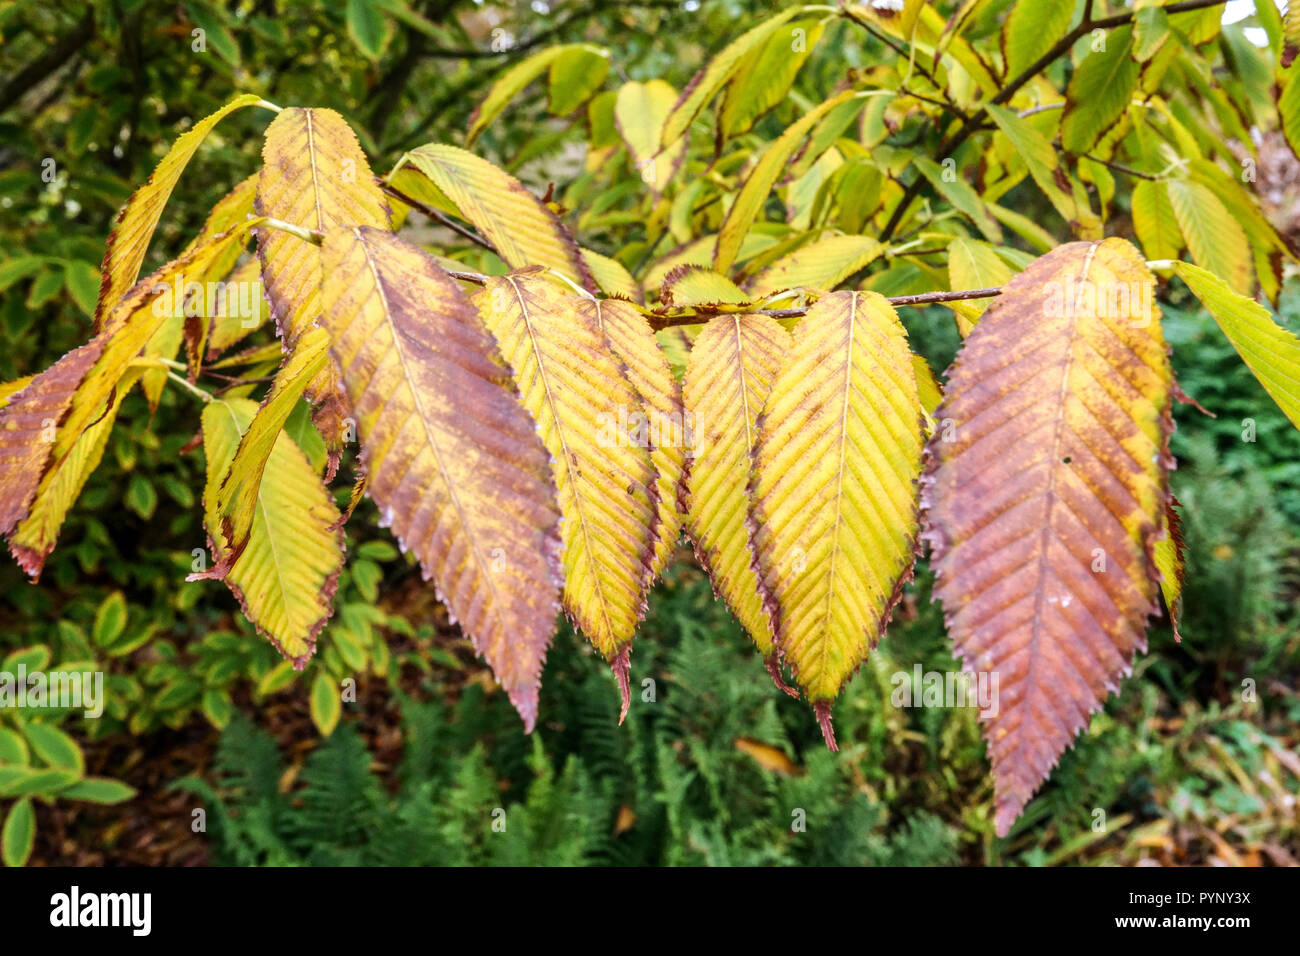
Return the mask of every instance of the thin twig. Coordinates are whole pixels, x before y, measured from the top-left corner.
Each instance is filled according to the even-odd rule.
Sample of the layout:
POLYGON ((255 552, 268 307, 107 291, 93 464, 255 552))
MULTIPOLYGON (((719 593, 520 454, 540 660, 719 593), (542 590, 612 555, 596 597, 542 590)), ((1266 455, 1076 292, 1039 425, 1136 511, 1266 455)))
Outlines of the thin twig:
POLYGON ((496 248, 487 240, 473 231, 463 226, 444 213, 404 193, 383 180, 375 178, 381 191, 427 216, 472 242, 493 253, 497 253, 496 248))
MULTIPOLYGON (((1093 30, 1110 28, 1131 22, 1135 14, 1134 10, 1095 20, 1090 18, 1091 2, 1079 24, 1071 30, 1050 49, 1005 86, 984 105, 977 108, 953 134, 943 139, 935 150, 939 161, 949 157, 976 131, 986 112, 987 105, 1000 105, 1010 100, 1018 90, 1072 48, 1076 41, 1093 30)), ((890 239, 927 181, 923 176, 918 175, 913 179, 896 205, 880 237, 883 242, 890 239)), ((1223 5, 1227 0, 1183 0, 1163 8, 1167 14, 1223 5)))

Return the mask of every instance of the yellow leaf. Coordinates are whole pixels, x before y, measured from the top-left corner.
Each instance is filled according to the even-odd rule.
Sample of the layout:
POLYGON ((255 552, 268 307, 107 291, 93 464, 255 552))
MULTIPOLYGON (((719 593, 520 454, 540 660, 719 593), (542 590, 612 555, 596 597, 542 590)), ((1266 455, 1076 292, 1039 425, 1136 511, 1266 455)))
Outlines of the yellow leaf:
POLYGON ((1135 233, 1140 241, 1144 252, 1149 259, 1174 259, 1178 257, 1184 245, 1175 214, 1164 185, 1158 181, 1141 180, 1135 185, 1131 198, 1131 207, 1135 233))
MULTIPOLYGON (((384 195, 380 192, 354 132, 337 112, 327 109, 287 108, 267 127, 263 149, 264 165, 259 178, 256 205, 258 214, 323 232, 337 225, 361 225, 389 228, 390 214, 384 195)), ((266 228, 256 231, 263 279, 281 337, 290 348, 320 315, 321 261, 320 247, 281 230, 266 228)))
POLYGON ((854 275, 881 255, 883 249, 879 242, 869 236, 845 235, 827 238, 803 247, 778 259, 756 276, 752 289, 754 295, 760 297, 787 289, 798 288, 827 291, 854 275))
POLYGON ((1165 181, 1169 201, 1192 258, 1196 264, 1221 277, 1235 292, 1246 293, 1251 292, 1253 273, 1249 241, 1239 222, 1209 188, 1197 182, 1170 179, 1165 181))
POLYGON ((246 398, 209 402, 202 415, 207 474, 204 496, 205 525, 213 552, 214 568, 189 576, 189 581, 212 577, 224 580, 253 624, 300 671, 314 652, 316 637, 332 612, 332 603, 343 558, 343 540, 338 509, 308 459, 288 435, 280 431, 274 438, 267 465, 256 490, 248 544, 231 562, 218 505, 218 492, 229 470, 242 436, 257 413, 257 404, 246 398))
POLYGON ((502 261, 512 268, 520 269, 538 265, 554 269, 590 291, 595 291, 594 281, 575 241, 552 210, 526 189, 517 179, 485 160, 458 148, 439 144, 428 144, 408 153, 405 159, 437 187, 495 248, 502 261))
POLYGON ((277 374, 267 398, 257 409, 248 425, 242 428, 238 448, 231 458, 222 481, 215 491, 211 505, 211 513, 220 522, 229 562, 238 558, 248 544, 269 459, 282 434, 285 423, 305 388, 328 362, 329 336, 318 326, 306 331, 277 374))
POLYGON ((921 462, 923 412, 905 332, 889 302, 874 292, 835 292, 815 302, 795 331, 794 343, 774 381, 759 420, 751 490, 751 541, 762 594, 778 647, 815 708, 828 746, 834 747, 829 704, 880 637, 911 569, 917 532, 916 480, 921 462))
POLYGON ((143 186, 136 190, 120 213, 108 241, 106 253, 101 267, 102 281, 95 317, 95 331, 103 328, 106 316, 136 281, 151 239, 170 194, 187 164, 211 129, 228 114, 243 107, 259 103, 259 96, 245 93, 198 122, 177 139, 143 186))
POLYGON ((630 303, 613 300, 584 300, 580 304, 585 312, 593 316, 615 357, 622 363, 628 381, 643 402, 642 418, 625 431, 633 438, 644 436, 657 477, 657 515, 654 552, 649 571, 651 581, 664 572, 681 535, 681 503, 685 493, 684 482, 686 455, 692 439, 691 425, 684 413, 677 381, 644 315, 630 303))
POLYGON ((666 277, 659 296, 662 304, 668 306, 712 305, 721 304, 745 304, 751 297, 726 277, 707 269, 687 266, 678 268, 666 277))
POLYGON ((724 600, 743 627, 749 632, 775 679, 780 680, 769 620, 761 602, 748 544, 746 491, 759 414, 783 359, 791 350, 792 336, 772 318, 757 314, 716 317, 704 325, 691 350, 683 386, 683 402, 695 429, 695 453, 688 476, 688 506, 687 529, 695 543, 697 555, 712 581, 715 594, 724 600))
POLYGON ((679 97, 676 90, 665 81, 656 79, 646 83, 628 82, 619 89, 614 109, 616 125, 632 159, 632 163, 644 183, 655 193, 663 193, 685 154, 686 141, 679 141, 661 152, 659 146, 664 122, 679 97))
POLYGON ((628 704, 629 645, 646 608, 647 570, 653 561, 657 512, 656 472, 648 449, 629 440, 620 425, 620 416, 643 406, 606 344, 591 308, 544 279, 524 274, 490 279, 475 300, 515 377, 525 409, 531 414, 552 457, 562 523, 565 610, 615 670, 622 691, 624 714, 628 704))

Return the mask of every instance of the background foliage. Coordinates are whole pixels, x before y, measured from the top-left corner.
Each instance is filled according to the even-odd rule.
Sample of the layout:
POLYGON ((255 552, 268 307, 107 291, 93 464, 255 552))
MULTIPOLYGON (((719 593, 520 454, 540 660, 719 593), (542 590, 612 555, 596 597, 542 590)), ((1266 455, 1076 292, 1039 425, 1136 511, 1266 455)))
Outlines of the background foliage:
MULTIPOLYGON (((1300 629, 1296 621, 1300 439, 1191 297, 1161 302, 1181 386, 1219 417, 1177 408, 1175 492, 1185 506, 1189 569, 1180 645, 1159 627, 1123 690, 1092 723, 1006 840, 993 837, 987 762, 973 711, 893 707, 891 673, 955 668, 925 573, 918 574, 886 639, 846 690, 836 711, 842 753, 826 753, 803 705, 774 695, 746 636, 714 599, 702 574, 681 561, 657 591, 636 646, 637 675, 654 678, 655 703, 635 702, 624 729, 608 669, 566 630, 548 659, 538 732, 531 738, 410 566, 370 520, 349 524, 349 558, 319 659, 298 676, 249 628, 224 590, 184 584, 193 548, 204 544, 197 499, 203 463, 182 449, 193 436, 193 401, 170 388, 152 418, 138 393, 127 399, 105 457, 68 521, 38 588, 0 561, 0 671, 26 661, 95 662, 109 674, 109 710, 100 722, 47 711, 22 731, 0 711, 0 764, 19 759, 10 735, 45 744, 27 757, 66 773, 26 802, 0 797, 15 847, 31 806, 35 834, 31 862, 865 864, 1136 862, 1292 863, 1300 854, 1296 796, 1300 788, 1300 629), (356 705, 311 690, 353 674, 360 684, 356 705), (208 810, 208 833, 191 832, 195 806, 208 810), (490 830, 496 807, 510 820, 505 835, 490 830), (1255 419, 1258 440, 1242 442, 1242 419, 1255 419), (1243 678, 1259 688, 1256 702, 1241 701, 1243 678), (791 831, 796 810, 806 812, 806 832, 791 831), (1105 833, 1092 830, 1097 808, 1109 821, 1105 833)), ((586 40, 610 47, 613 77, 684 85, 707 56, 766 11, 767 4, 375 2, 97 2, 53 5, 18 1, 0 12, 0 380, 32 373, 86 338, 109 222, 179 129, 247 90, 288 105, 332 106, 351 122, 377 169, 425 141, 461 142, 473 108, 502 68, 545 43, 586 40), (193 29, 203 29, 207 49, 193 50, 193 29)), ((586 208, 596 187, 583 165, 584 123, 547 117, 544 89, 532 88, 484 133, 477 148, 539 193, 554 181, 564 204, 586 208)), ((236 113, 206 143, 168 207, 148 270, 197 231, 209 206, 256 165, 264 118, 236 113)), ((869 66, 885 47, 848 22, 831 24, 794 88, 804 104, 822 101, 847 69, 869 66)), ((638 261, 646 214, 633 199, 630 165, 581 225, 584 245, 638 261)), ((904 315, 915 347, 941 370, 959 343, 950 309, 937 307, 904 315)), ((1284 231, 1299 175, 1284 146, 1260 167, 1284 231)), ((1004 201, 1034 219, 1052 215, 1043 196, 1026 187, 1004 201)), ((770 139, 796 117, 788 107, 761 121, 755 135, 770 139)), ((924 131, 897 130, 899 147, 924 131)), ((1288 278, 1281 314, 1297 291, 1288 278)))

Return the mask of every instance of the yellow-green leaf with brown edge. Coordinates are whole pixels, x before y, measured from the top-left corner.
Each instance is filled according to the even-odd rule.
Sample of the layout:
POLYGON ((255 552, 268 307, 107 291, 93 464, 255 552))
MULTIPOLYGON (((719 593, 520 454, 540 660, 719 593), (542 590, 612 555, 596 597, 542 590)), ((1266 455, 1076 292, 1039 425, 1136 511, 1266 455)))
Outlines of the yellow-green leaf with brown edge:
POLYGON ((634 168, 643 182, 656 194, 663 193, 685 155, 686 143, 683 139, 662 150, 659 145, 664 123, 677 99, 677 92, 671 85, 661 79, 653 79, 646 83, 626 82, 618 91, 614 109, 616 127, 628 150, 634 168))
POLYGON ((666 276, 658 297, 662 305, 676 307, 727 304, 745 304, 751 297, 727 277, 706 268, 691 266, 683 266, 675 269, 666 276))
POLYGON ((661 145, 665 149, 674 145, 686 133, 696 116, 722 88, 747 63, 747 58, 771 37, 785 23, 802 12, 800 7, 792 7, 751 29, 729 44, 696 73, 669 114, 664 124, 661 145))
POLYGON ((1165 529, 1173 380, 1153 293, 1154 281, 1139 251, 1122 239, 1069 243, 1036 260, 1010 281, 960 348, 936 416, 946 424, 930 439, 921 499, 939 598, 956 654, 976 681, 998 681, 998 704, 981 714, 993 769, 996 831, 1003 837, 1066 748, 1131 668, 1135 653, 1145 648, 1146 621, 1161 610, 1155 545, 1165 529))
POLYGON ((769 620, 761 600, 748 542, 746 489, 756 437, 757 420, 777 372, 793 344, 790 334, 774 319, 757 313, 719 316, 705 324, 691 348, 683 384, 683 403, 694 428, 694 455, 688 475, 687 531, 694 543, 697 557, 711 579, 715 596, 722 599, 754 641, 777 685, 784 687, 769 620))
POLYGON ((622 720, 629 703, 628 669, 631 640, 646 610, 647 570, 654 561, 658 499, 655 468, 649 449, 616 435, 612 440, 601 422, 625 409, 640 408, 639 398, 610 349, 590 307, 542 277, 524 274, 490 279, 474 300, 513 372, 526 410, 536 422, 543 441, 552 458, 562 522, 564 584, 563 609, 614 669, 623 698, 622 720))
POLYGON ((325 312, 320 323, 331 339, 330 349, 355 414, 361 462, 368 479, 366 491, 378 506, 380 520, 419 561, 426 580, 434 579, 440 599, 490 667, 530 731, 535 724, 541 668, 558 620, 560 580, 558 510, 547 450, 520 400, 488 330, 461 288, 425 251, 380 229, 331 229, 322 246, 326 267, 325 312))
POLYGON ((828 746, 835 749, 829 705, 880 637, 911 572, 918 528, 915 484, 921 465, 923 411, 906 334, 889 301, 875 292, 834 292, 814 302, 795 330, 793 347, 784 358, 759 416, 753 463, 749 525, 753 562, 777 647, 813 706, 828 746))
POLYGON ((585 313, 593 317, 614 355, 622 364, 627 380, 641 400, 642 406, 604 420, 614 428, 616 438, 625 436, 648 447, 656 475, 657 497, 657 518, 654 549, 648 572, 651 582, 665 571, 680 538, 684 506, 686 456, 693 437, 690 421, 685 416, 678 384, 645 316, 632 304, 616 299, 579 301, 585 313), (628 427, 617 419, 639 414, 628 427))
POLYGON ((633 302, 643 302, 644 295, 640 285, 621 262, 582 247, 580 254, 590 270, 600 290, 608 296, 617 296, 633 302))
POLYGON ((860 94, 850 89, 842 91, 819 104, 790 126, 766 148, 743 183, 725 217, 719 231, 713 262, 714 271, 725 274, 737 259, 742 243, 767 200, 770 193, 798 145, 814 126, 825 114, 860 94))
POLYGON ((203 438, 208 473, 203 496, 205 523, 214 564, 208 570, 189 575, 188 581, 215 578, 224 581, 239 602, 247 618, 300 671, 314 653, 316 638, 333 611, 333 599, 345 549, 338 508, 308 459, 287 434, 278 432, 256 494, 250 537, 241 554, 231 560, 218 506, 218 492, 225 480, 241 440, 257 412, 258 405, 247 398, 209 401, 202 414, 203 438))
POLYGON ((230 461, 221 484, 215 491, 211 506, 213 517, 219 521, 225 544, 223 559, 227 567, 237 561, 249 543, 262 486, 266 479, 265 470, 290 414, 309 383, 316 378, 329 359, 329 337, 320 327, 312 327, 304 333, 277 373, 266 398, 257 409, 249 425, 242 430, 237 449, 230 461))
POLYGON ((1201 267, 1179 261, 1174 267, 1176 273, 1210 313, 1223 333, 1261 384, 1296 428, 1300 430, 1300 340, 1294 332, 1279 325, 1263 305, 1232 290, 1222 278, 1201 267))
POLYGON ((135 283, 155 229, 170 195, 184 169, 207 135, 220 120, 235 110, 262 102, 257 95, 243 94, 198 122, 176 140, 145 183, 135 191, 119 214, 108 240, 105 256, 101 267, 102 281, 95 317, 95 331, 103 329, 106 316, 135 283))
POLYGON ((407 153, 401 165, 410 165, 430 179, 435 185, 495 248, 502 261, 512 268, 521 269, 539 265, 555 269, 589 291, 596 291, 594 281, 576 242, 555 213, 514 177, 489 162, 461 149, 441 144, 427 144, 407 153))
POLYGON ((1089 151, 1098 140, 1119 121, 1129 107, 1141 73, 1141 66, 1132 57, 1132 29, 1126 25, 1107 31, 1104 48, 1091 51, 1073 72, 1066 91, 1066 102, 1061 123, 1061 143, 1067 151, 1077 156, 1089 151))
POLYGON ((794 288, 828 291, 860 271, 882 254, 883 248, 879 242, 871 237, 858 235, 841 235, 819 240, 785 255, 757 274, 751 287, 752 294, 759 297, 794 288))
POLYGON ((1153 180, 1141 180, 1135 184, 1131 197, 1131 207, 1134 230, 1148 259, 1173 259, 1178 257, 1184 247, 1184 241, 1164 184, 1153 180))
POLYGON ((718 114, 718 125, 722 139, 728 139, 747 131, 767 112, 786 100, 797 74, 820 40, 824 30, 824 21, 817 19, 791 21, 786 29, 773 32, 758 50, 742 58, 734 75, 726 84, 718 114))

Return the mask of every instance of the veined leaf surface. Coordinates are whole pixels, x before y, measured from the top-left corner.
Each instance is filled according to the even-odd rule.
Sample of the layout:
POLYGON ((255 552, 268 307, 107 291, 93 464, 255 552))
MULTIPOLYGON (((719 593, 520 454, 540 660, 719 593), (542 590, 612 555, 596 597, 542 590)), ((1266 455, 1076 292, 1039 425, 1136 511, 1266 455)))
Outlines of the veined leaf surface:
POLYGON ((776 320, 764 315, 734 315, 715 317, 703 327, 690 352, 683 384, 683 402, 695 428, 695 455, 690 468, 687 525, 701 563, 710 576, 714 590, 750 634, 774 676, 780 678, 770 624, 760 596, 748 542, 746 488, 757 435, 757 420, 775 377, 792 344, 791 336, 776 320))
POLYGON ((243 94, 197 123, 177 139, 146 182, 131 197, 120 213, 110 238, 101 268, 102 278, 95 327, 97 331, 103 327, 105 316, 135 283, 153 234, 168 199, 182 172, 209 132, 224 117, 235 110, 261 102, 255 94, 243 94))
POLYGON ((625 714, 628 703, 628 654, 635 629, 645 613, 648 571, 654 558, 658 504, 655 467, 648 449, 601 425, 624 410, 640 410, 640 399, 607 346, 591 307, 542 278, 523 274, 491 279, 474 299, 514 373, 525 408, 537 423, 543 441, 552 458, 562 522, 565 611, 613 667, 623 692, 625 714))
POLYGON ((614 355, 622 363, 628 381, 642 401, 641 417, 627 430, 629 438, 638 439, 643 435, 655 469, 657 492, 657 517, 654 552, 649 571, 652 580, 664 572, 681 535, 681 507, 685 492, 684 482, 687 450, 692 440, 692 426, 684 414, 678 383, 644 315, 629 302, 611 300, 581 300, 580 307, 593 317, 614 355))
POLYGON ((1224 334, 1265 389, 1295 426, 1300 430, 1300 340, 1295 333, 1277 324, 1264 306, 1252 299, 1234 292, 1222 278, 1196 265, 1179 261, 1174 269, 1211 314, 1224 334))
POLYGON ((259 407, 249 399, 233 398, 209 402, 202 415, 207 474, 204 496, 205 524, 214 553, 215 568, 190 576, 191 581, 211 576, 223 579, 258 630, 301 670, 312 655, 317 635, 330 615, 344 548, 339 511, 308 459, 285 432, 277 432, 253 500, 249 540, 239 555, 231 560, 218 506, 218 494, 242 439, 259 407))
POLYGON ((998 675, 999 697, 995 712, 983 720, 994 773, 997 833, 1004 835, 1057 760, 1145 647, 1146 619, 1159 611, 1159 575, 1152 555, 1165 519, 1172 375, 1153 299, 1154 280, 1136 249, 1120 239, 1062 245, 1011 279, 961 347, 936 417, 952 424, 931 437, 922 500, 937 587, 956 652, 968 672, 998 675))
MULTIPOLYGON (((337 225, 362 225, 388 228, 391 216, 384 196, 375 184, 373 174, 354 132, 337 112, 327 109, 285 108, 266 129, 256 204, 258 214, 323 232, 337 225)), ((265 287, 281 336, 290 348, 321 313, 321 255, 319 247, 283 231, 267 227, 258 231, 258 250, 265 287)))
POLYGON ((596 291, 594 281, 575 241, 556 215, 518 180, 489 162, 456 147, 429 143, 406 154, 408 162, 426 176, 455 206, 461 215, 475 226, 493 245, 504 262, 512 268, 521 269, 539 265, 555 269, 590 291, 596 291))
POLYGON ((330 360, 328 355, 329 337, 319 326, 306 331, 277 374, 267 398, 257 409, 248 424, 242 427, 237 450, 230 456, 222 482, 215 491, 210 506, 214 519, 220 521, 229 561, 237 560, 249 542, 267 466, 289 416, 307 386, 330 360))
POLYGON ((328 232, 322 247, 326 269, 324 328, 356 418, 368 493, 380 509, 381 521, 420 562, 425 578, 435 580, 440 598, 490 666, 529 730, 535 725, 540 674, 558 615, 560 537, 554 489, 545 447, 518 398, 488 332, 458 284, 422 250, 380 229, 339 227, 328 232))
POLYGON ((888 301, 874 292, 836 292, 817 300, 796 328, 792 347, 773 382, 758 423, 751 488, 750 535, 754 565, 777 645, 815 709, 828 745, 835 749, 829 705, 883 632, 912 565, 917 531, 915 485, 921 462, 923 413, 906 333, 888 301))

